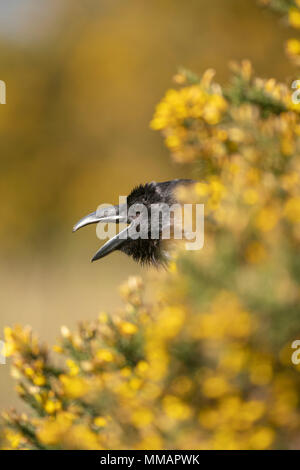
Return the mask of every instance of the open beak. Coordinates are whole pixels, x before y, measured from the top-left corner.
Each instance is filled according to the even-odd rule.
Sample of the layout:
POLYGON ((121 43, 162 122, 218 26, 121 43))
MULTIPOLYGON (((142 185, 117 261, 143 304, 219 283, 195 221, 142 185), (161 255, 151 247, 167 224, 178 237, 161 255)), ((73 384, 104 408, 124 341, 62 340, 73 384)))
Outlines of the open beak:
POLYGON ((123 244, 127 237, 128 232, 130 228, 130 227, 131 226, 127 227, 121 231, 116 235, 107 241, 96 253, 91 260, 91 262, 93 262, 104 257, 121 247, 122 243, 123 244))
MULTIPOLYGON (((127 223, 127 215, 124 207, 122 206, 112 206, 104 208, 99 209, 95 212, 89 214, 81 219, 75 224, 73 228, 73 232, 74 232, 87 225, 98 223, 127 223)), ((127 227, 121 231, 115 236, 106 242, 97 252, 92 259, 92 262, 101 258, 102 258, 118 248, 124 243, 129 227, 127 227)))

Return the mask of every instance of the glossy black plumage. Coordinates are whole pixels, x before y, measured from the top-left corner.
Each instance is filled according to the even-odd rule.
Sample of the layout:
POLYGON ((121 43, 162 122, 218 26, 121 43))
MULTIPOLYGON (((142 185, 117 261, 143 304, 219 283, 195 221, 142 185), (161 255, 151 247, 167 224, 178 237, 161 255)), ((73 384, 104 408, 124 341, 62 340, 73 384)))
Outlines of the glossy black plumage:
MULTIPOLYGON (((165 249, 165 244, 162 240, 161 235, 161 227, 159 228, 159 239, 152 239, 150 236, 150 213, 151 205, 163 203, 169 206, 176 203, 176 190, 181 185, 189 185, 195 182, 193 180, 183 179, 178 179, 164 182, 153 182, 140 185, 133 189, 127 197, 127 204, 128 208, 137 204, 142 204, 147 208, 149 219, 149 235, 148 239, 139 238, 135 239, 128 238, 122 241, 118 235, 109 241, 97 252, 92 261, 99 259, 114 251, 118 250, 130 256, 137 262, 144 264, 161 264, 167 262, 167 253, 165 249)), ((74 231, 82 227, 91 223, 106 222, 123 222, 119 206, 113 206, 119 215, 113 217, 106 213, 100 216, 96 212, 85 217, 74 226, 74 231)), ((125 221, 129 224, 133 223, 133 219, 129 219, 125 221)))

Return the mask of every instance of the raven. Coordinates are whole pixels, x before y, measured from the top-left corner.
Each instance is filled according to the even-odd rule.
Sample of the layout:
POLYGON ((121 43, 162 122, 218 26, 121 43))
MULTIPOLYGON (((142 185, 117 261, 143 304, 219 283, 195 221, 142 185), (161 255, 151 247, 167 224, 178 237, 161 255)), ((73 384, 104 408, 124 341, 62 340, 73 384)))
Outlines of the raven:
MULTIPOLYGON (((91 261, 97 260, 116 250, 118 250, 130 256, 136 261, 142 264, 152 264, 156 265, 166 263, 168 259, 168 255, 163 238, 164 223, 160 217, 158 221, 158 226, 157 237, 153 238, 151 235, 151 219, 153 206, 160 207, 169 208, 173 205, 178 203, 176 194, 177 190, 180 186, 187 186, 195 183, 195 180, 185 179, 176 179, 171 181, 161 182, 153 182, 135 187, 126 199, 126 203, 121 205, 106 207, 98 210, 84 217, 73 227, 73 232, 87 225, 95 223, 124 223, 129 225, 105 243, 97 252, 94 256, 91 261), (145 237, 130 235, 134 229, 136 234, 144 230, 145 237), (145 211, 141 211, 141 208, 145 208, 145 211)), ((169 217, 169 223, 172 229, 172 222, 169 217)))

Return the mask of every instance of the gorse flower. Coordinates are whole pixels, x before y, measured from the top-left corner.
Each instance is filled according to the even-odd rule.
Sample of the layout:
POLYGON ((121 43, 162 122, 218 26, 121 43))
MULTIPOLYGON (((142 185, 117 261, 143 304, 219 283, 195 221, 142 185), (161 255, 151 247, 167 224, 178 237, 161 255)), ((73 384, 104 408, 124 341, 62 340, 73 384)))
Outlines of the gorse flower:
MULTIPOLYGON (((297 30, 300 28, 300 0, 260 0, 260 3, 264 6, 266 6, 276 11, 284 14, 289 25, 297 30)), ((288 55, 295 65, 299 66, 300 63, 299 58, 299 39, 289 39, 286 43, 286 51, 288 55)))
MULTIPOLYGON (((61 352, 69 356, 63 369, 56 369, 48 357, 48 352, 34 340, 35 353, 44 352, 44 360, 37 366, 44 371, 45 383, 32 385, 38 360, 32 353, 32 336, 27 329, 6 330, 7 339, 11 342, 12 349, 8 353, 13 359, 13 368, 18 371, 19 395, 36 410, 37 416, 33 418, 13 413, 5 413, 4 448, 75 449, 117 449, 187 448, 192 444, 193 448, 263 449, 286 443, 286 439, 298 430, 300 423, 298 409, 299 372, 292 367, 283 365, 280 356, 268 349, 268 341, 257 340, 262 328, 259 316, 247 311, 235 292, 222 290, 206 310, 194 303, 187 308, 186 293, 181 294, 181 302, 177 299, 153 306, 150 313, 141 299, 142 282, 137 279, 133 290, 131 278, 127 289, 140 299, 139 307, 126 308, 117 317, 100 314, 97 321, 80 326, 78 331, 61 337, 61 352), (118 326, 126 324, 125 331, 118 326)), ((171 283, 175 286, 183 274, 173 273, 171 283)))
POLYGON ((212 143, 213 131, 212 127, 220 122, 227 108, 227 102, 220 92, 219 86, 210 86, 210 82, 212 75, 210 70, 200 83, 193 85, 187 86, 179 90, 169 90, 163 100, 157 107, 151 126, 154 129, 163 131, 166 145, 172 152, 175 160, 181 162, 194 160, 196 156, 197 148, 203 150, 212 143))

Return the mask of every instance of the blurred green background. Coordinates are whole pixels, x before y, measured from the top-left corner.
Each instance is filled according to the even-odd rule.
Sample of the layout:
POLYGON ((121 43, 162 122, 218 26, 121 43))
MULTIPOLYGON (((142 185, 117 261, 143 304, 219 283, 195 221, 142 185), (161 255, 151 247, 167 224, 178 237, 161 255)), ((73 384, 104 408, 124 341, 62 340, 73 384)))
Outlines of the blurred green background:
MULTIPOLYGON (((284 55, 282 45, 291 33, 270 11, 262 11, 255 0, 189 0, 153 0, 149 2, 114 0, 54 0, 47 2, 36 0, 0 0, 0 78, 7 84, 7 105, 0 105, 0 172, 1 204, 0 214, 1 262, 0 268, 1 306, 0 328, 17 323, 32 325, 44 340, 54 341, 62 324, 72 327, 78 320, 94 318, 100 310, 118 307, 117 287, 130 273, 148 274, 124 255, 116 253, 92 265, 88 262, 99 246, 93 227, 72 235, 72 225, 82 216, 95 209, 101 203, 117 203, 119 195, 127 195, 134 186, 142 182, 191 176, 186 168, 171 163, 159 134, 150 130, 149 125, 155 106, 171 83, 171 78, 181 65, 200 74, 208 67, 217 69, 217 80, 226 81, 229 61, 250 58, 259 76, 273 76, 280 79, 291 75, 292 69, 284 55)), ((10 392, 12 385, 8 366, 0 366, 0 396, 2 408, 14 404, 16 399, 10 392)))

